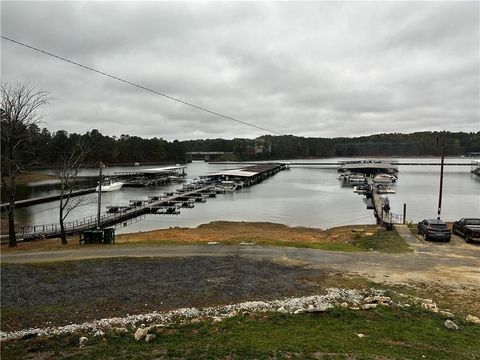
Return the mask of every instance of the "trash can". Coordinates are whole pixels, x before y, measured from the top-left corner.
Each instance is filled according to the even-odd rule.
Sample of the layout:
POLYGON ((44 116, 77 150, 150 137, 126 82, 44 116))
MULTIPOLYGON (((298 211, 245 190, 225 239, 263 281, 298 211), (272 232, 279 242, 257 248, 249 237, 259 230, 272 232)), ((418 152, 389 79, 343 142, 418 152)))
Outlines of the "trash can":
POLYGON ((101 230, 87 230, 83 232, 81 237, 80 239, 80 243, 84 242, 85 244, 102 243, 103 237, 103 230, 99 229, 101 230))
POLYGON ((104 229, 103 230, 103 243, 106 244, 110 244, 115 242, 115 228, 106 228, 104 229))

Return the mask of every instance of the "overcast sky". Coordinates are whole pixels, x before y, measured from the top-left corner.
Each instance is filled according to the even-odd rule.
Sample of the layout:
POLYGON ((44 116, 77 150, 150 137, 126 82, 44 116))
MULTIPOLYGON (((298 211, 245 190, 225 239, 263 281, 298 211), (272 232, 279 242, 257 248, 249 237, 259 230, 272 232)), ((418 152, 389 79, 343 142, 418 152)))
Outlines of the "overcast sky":
MULTIPOLYGON (((212 2, 15 2, 1 1, 1 31, 3 35, 217 112, 285 134, 319 137, 356 136, 385 132, 410 132, 428 130, 480 131, 480 35, 479 2, 212 2)), ((35 88, 48 91, 53 99, 43 110, 45 126, 52 131, 84 132, 95 128, 108 135, 125 134, 172 139, 256 137, 266 132, 214 116, 71 65, 1 39, 1 74, 3 83, 30 82, 35 88)))

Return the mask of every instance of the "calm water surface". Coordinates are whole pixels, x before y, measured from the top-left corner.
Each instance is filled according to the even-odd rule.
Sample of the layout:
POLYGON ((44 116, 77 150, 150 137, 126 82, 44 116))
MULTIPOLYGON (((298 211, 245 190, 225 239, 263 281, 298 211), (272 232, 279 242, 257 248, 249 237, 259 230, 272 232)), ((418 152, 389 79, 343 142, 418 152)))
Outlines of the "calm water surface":
MULTIPOLYGON (((308 166, 308 162, 315 162, 315 160, 294 160, 305 164, 279 173, 259 184, 233 193, 221 194, 205 203, 197 203, 194 209, 182 209, 180 215, 149 215, 135 222, 117 228, 117 233, 124 233, 172 227, 193 227, 216 220, 243 221, 266 221, 286 224, 292 226, 302 226, 324 228, 352 224, 375 224, 373 212, 366 209, 362 196, 355 194, 350 187, 345 187, 336 179, 337 171, 335 166, 308 166)), ((439 186, 439 166, 399 166, 399 180, 395 186, 397 193, 389 195, 392 212, 401 214, 403 210, 403 203, 407 203, 407 218, 411 221, 418 221, 427 217, 436 217, 439 186)), ((470 166, 445 166, 442 218, 451 221, 461 217, 470 216, 480 217, 480 178, 470 175, 470 166)), ((144 188, 124 188, 119 191, 102 194, 102 207, 112 204, 126 204, 131 199, 140 199, 182 186, 173 183, 169 185, 144 188)), ((45 224, 58 222, 58 202, 51 202, 17 210, 17 221, 22 224, 45 224)), ((187 177, 192 178, 222 169, 241 167, 237 165, 219 165, 202 162, 193 162, 187 166, 187 177)), ((85 196, 85 204, 72 212, 69 217, 70 220, 96 215, 96 193, 85 196)), ((58 192, 56 184, 44 184, 21 188, 24 197, 42 196, 58 192)), ((415 162, 438 162, 438 159, 427 158, 415 159, 397 159, 395 160, 415 162)), ((110 167, 107 172, 137 170, 140 167, 110 167)), ((470 163, 470 159, 460 158, 448 158, 445 162, 457 162, 470 163)), ((98 171, 94 169, 85 169, 82 176, 95 176, 98 171)), ((340 159, 325 159, 321 162, 335 162, 340 159)), ((92 178, 87 184, 94 184, 96 180, 92 178)))

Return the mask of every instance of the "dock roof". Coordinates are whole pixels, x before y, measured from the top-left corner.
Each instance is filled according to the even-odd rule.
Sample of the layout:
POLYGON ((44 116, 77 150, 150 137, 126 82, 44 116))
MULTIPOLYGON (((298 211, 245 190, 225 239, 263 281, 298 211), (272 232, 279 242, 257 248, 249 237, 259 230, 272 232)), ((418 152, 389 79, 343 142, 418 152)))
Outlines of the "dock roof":
POLYGON ((354 172, 376 172, 380 171, 391 172, 398 172, 398 167, 392 164, 384 162, 362 162, 360 163, 345 163, 339 168, 339 172, 351 171, 354 172))
POLYGON ((281 165, 281 164, 274 163, 276 164, 267 163, 263 164, 258 164, 237 169, 224 170, 206 175, 207 177, 212 176, 224 176, 245 177, 251 177, 267 171, 273 170, 281 165))
POLYGON ((174 170, 186 169, 186 166, 185 166, 177 165, 179 166, 162 167, 156 168, 152 168, 139 170, 139 172, 144 173, 152 174, 169 172, 176 171, 174 170))

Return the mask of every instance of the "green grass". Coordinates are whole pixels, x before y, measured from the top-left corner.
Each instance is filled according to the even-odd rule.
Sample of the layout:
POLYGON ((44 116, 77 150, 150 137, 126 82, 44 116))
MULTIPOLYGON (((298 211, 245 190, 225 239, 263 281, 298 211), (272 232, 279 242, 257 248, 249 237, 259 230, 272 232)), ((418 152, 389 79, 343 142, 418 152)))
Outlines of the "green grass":
POLYGON ((364 250, 368 249, 372 249, 376 251, 384 252, 389 253, 399 253, 412 251, 408 245, 403 239, 396 231, 390 231, 380 230, 370 236, 360 236, 355 240, 354 245, 364 250))
MULTIPOLYGON (((360 252, 369 251, 370 249, 381 252, 396 253, 407 252, 412 251, 404 240, 400 237, 396 231, 388 231, 380 230, 370 236, 360 235, 352 242, 347 243, 335 242, 312 242, 290 241, 282 241, 273 239, 259 238, 254 239, 250 238, 243 239, 239 238, 234 240, 218 242, 224 245, 239 245, 242 241, 249 242, 254 242, 255 245, 264 246, 292 247, 317 249, 331 251, 360 252)), ((148 245, 152 246, 183 245, 205 245, 206 241, 199 241, 187 242, 172 239, 168 240, 157 241, 153 240, 127 243, 118 243, 117 246, 129 246, 148 245)))
POLYGON ((89 335, 90 343, 83 349, 78 348, 78 339, 81 334, 62 337, 26 339, 2 344, 2 359, 20 359, 33 356, 39 357, 78 359, 134 359, 169 358, 204 359, 229 358, 235 359, 314 358, 342 359, 347 358, 364 359, 391 358, 402 359, 406 358, 447 359, 475 359, 480 357, 480 327, 455 320, 460 328, 457 332, 446 329, 443 324, 445 319, 435 314, 415 308, 403 309, 383 308, 367 311, 358 311, 336 308, 321 314, 288 315, 273 313, 234 317, 219 323, 205 322, 194 324, 170 326, 157 334, 157 339, 153 343, 136 342, 131 334, 119 335, 109 334, 104 338, 94 338, 89 335), (365 338, 359 338, 356 333, 366 334, 365 338))

